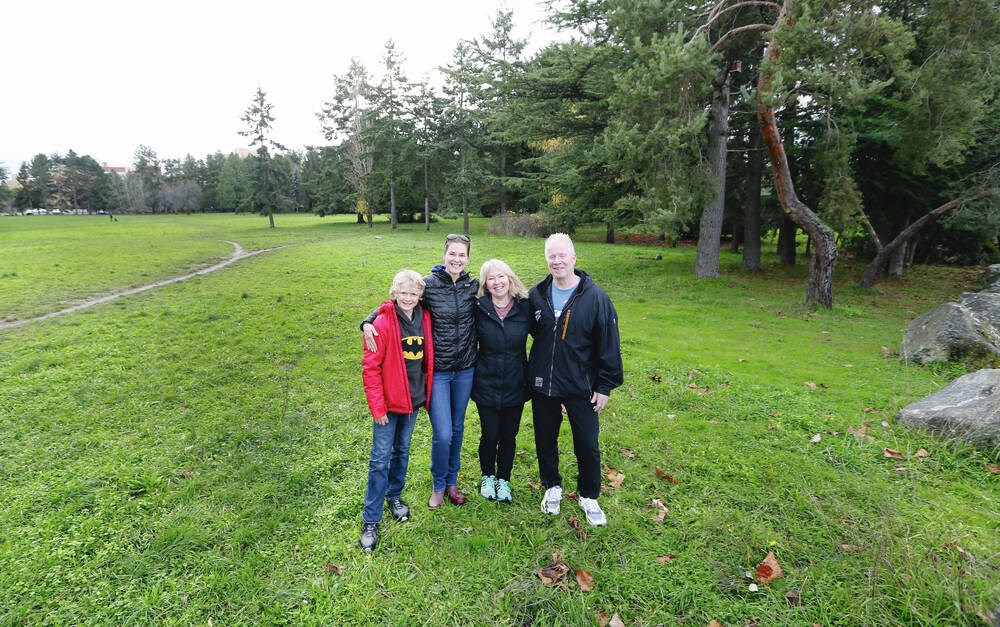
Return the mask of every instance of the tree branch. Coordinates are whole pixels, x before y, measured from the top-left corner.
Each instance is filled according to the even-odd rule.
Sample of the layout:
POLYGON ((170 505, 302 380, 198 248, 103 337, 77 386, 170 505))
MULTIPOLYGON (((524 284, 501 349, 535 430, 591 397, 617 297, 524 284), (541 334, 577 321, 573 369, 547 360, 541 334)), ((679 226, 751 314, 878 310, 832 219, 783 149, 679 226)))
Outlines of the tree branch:
POLYGON ((707 21, 695 31, 695 35, 710 28, 717 19, 725 12, 750 6, 764 6, 769 7, 777 11, 781 11, 781 6, 775 2, 767 0, 744 0, 722 8, 724 3, 719 3, 709 15, 707 21))
POLYGON ((772 31, 775 26, 768 24, 750 24, 729 31, 719 39, 716 43, 711 46, 710 51, 711 53, 717 52, 723 43, 744 32, 751 31, 772 31))

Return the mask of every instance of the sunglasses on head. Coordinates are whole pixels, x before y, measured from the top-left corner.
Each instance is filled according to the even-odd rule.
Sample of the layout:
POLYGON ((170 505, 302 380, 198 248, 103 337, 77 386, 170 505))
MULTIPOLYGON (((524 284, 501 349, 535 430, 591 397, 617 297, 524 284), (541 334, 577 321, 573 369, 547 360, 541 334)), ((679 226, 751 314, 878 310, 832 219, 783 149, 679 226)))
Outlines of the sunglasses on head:
POLYGON ((470 242, 470 238, 463 234, 450 234, 446 236, 446 241, 455 241, 470 242))

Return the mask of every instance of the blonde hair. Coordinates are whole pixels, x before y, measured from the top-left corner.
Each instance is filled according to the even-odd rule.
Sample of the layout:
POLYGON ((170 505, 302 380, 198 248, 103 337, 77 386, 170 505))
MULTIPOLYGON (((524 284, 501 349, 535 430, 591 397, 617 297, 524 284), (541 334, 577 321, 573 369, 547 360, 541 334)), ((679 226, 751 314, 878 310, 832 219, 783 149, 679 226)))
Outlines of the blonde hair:
POLYGON ((508 279, 510 296, 516 299, 525 299, 528 295, 528 291, 521 280, 517 276, 507 263, 498 259, 490 259, 483 263, 480 270, 480 286, 478 292, 478 296, 483 296, 486 292, 486 281, 489 275, 497 271, 505 275, 508 279))
POLYGON ((413 270, 405 269, 398 272, 393 279, 389 292, 390 298, 394 298, 405 286, 410 286, 414 287, 418 294, 422 294, 426 284, 420 274, 413 270))

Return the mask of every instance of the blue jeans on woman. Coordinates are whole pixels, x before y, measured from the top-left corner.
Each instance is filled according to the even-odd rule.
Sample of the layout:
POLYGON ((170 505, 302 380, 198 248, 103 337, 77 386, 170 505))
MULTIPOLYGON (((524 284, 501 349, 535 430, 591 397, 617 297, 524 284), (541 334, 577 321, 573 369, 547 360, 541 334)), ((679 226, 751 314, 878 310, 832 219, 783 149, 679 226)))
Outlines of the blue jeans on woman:
POLYGON ((447 486, 457 486, 457 478, 460 467, 460 456, 464 431, 464 418, 473 385, 474 367, 456 371, 435 371, 433 380, 430 404, 428 409, 432 428, 431 462, 430 467, 433 483, 433 491, 438 492, 444 491, 447 486))
POLYGON ((364 503, 363 522, 378 523, 382 520, 385 498, 399 498, 404 487, 409 457, 411 439, 415 425, 417 412, 409 414, 388 412, 388 424, 380 425, 373 421, 373 440, 370 457, 368 480, 364 503))

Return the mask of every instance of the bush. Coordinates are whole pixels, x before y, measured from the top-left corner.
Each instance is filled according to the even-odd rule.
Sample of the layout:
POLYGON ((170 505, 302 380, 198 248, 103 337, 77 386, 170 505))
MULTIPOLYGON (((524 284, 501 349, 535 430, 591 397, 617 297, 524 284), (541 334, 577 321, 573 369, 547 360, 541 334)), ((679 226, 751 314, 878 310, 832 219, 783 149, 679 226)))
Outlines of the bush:
POLYGON ((487 228, 487 232, 494 235, 515 236, 535 238, 545 238, 553 232, 552 220, 545 214, 541 213, 532 214, 507 212, 493 218, 487 228))

